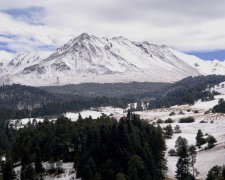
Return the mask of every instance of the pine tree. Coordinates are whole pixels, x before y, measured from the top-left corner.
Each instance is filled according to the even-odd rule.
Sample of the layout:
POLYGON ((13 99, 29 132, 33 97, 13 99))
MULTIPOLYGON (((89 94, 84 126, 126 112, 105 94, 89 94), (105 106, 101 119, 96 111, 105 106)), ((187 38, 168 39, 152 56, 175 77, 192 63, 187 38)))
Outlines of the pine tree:
POLYGON ((171 125, 170 124, 164 128, 165 132, 165 137, 170 138, 171 138, 171 137, 173 134, 173 130, 171 125))
POLYGON ((82 120, 83 119, 81 115, 81 113, 79 113, 78 116, 78 120, 82 120))
POLYGON ((206 141, 208 142, 208 148, 210 149, 214 147, 216 142, 217 142, 217 141, 214 136, 209 135, 206 141))
POLYGON ((25 169, 21 170, 21 180, 34 180, 35 178, 35 171, 31 164, 29 164, 25 169))
POLYGON ((21 162, 22 170, 24 169, 30 164, 31 160, 30 156, 26 149, 22 152, 21 162))
POLYGON ((180 126, 178 125, 176 125, 174 129, 174 133, 181 133, 180 126))
POLYGON ((199 129, 197 133, 196 140, 196 145, 199 149, 201 146, 202 145, 207 141, 204 139, 204 136, 201 130, 199 129))
POLYGON ((224 179, 225 180, 225 166, 224 164, 222 171, 222 176, 224 179))
POLYGON ((145 171, 145 167, 143 162, 141 158, 142 157, 140 157, 136 155, 132 157, 131 157, 129 162, 128 163, 128 175, 130 178, 132 180, 144 179, 145 175, 144 173, 145 171))
POLYGON ((217 166, 217 165, 213 167, 209 170, 209 171, 207 175, 207 176, 206 180, 224 180, 224 176, 222 167, 221 166, 217 166))
POLYGON ((184 152, 181 151, 184 149, 181 149, 185 147, 185 149, 188 149, 188 143, 186 139, 181 137, 182 136, 179 136, 176 141, 175 144, 176 151, 178 156, 183 156, 180 154, 184 152))
POLYGON ((180 150, 179 157, 177 165, 177 172, 180 172, 178 173, 177 174, 177 176, 178 180, 180 176, 180 179, 184 179, 181 177, 184 177, 189 174, 189 161, 190 161, 187 148, 186 146, 182 146, 180 150))
POLYGON ((6 180, 11 180, 15 179, 15 173, 13 169, 13 165, 11 161, 12 160, 8 160, 4 162, 3 167, 3 179, 6 180))
POLYGON ((41 154, 39 146, 37 146, 36 149, 35 165, 35 171, 37 174, 43 172, 44 170, 43 165, 42 167, 41 154))
POLYGON ((188 144, 186 139, 181 137, 178 137, 176 144, 177 154, 179 157, 176 167, 177 167, 176 174, 177 179, 180 180, 188 179, 189 180, 193 179, 193 178, 190 174, 189 169, 190 161, 190 157, 188 151, 188 144))
POLYGON ((196 149, 194 145, 191 145, 189 148, 189 152, 191 160, 190 164, 192 168, 192 172, 193 176, 195 176, 194 171, 195 173, 194 165, 196 162, 196 158, 197 154, 196 149))

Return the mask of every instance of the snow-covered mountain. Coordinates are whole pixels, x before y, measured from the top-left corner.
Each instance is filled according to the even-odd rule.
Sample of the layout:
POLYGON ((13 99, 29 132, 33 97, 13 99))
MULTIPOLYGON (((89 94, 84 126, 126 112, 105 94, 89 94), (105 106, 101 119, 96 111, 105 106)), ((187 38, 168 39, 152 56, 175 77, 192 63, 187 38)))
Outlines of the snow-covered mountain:
POLYGON ((131 41, 123 37, 104 38, 100 38, 84 33, 79 36, 71 40, 53 52, 31 52, 20 54, 13 58, 10 62, 2 64, 0 68, 0 83, 4 84, 17 83, 31 85, 35 86, 50 85, 74 84, 86 82, 97 82, 101 83, 112 82, 128 82, 133 81, 146 82, 170 82, 179 80, 190 75, 194 76, 202 74, 225 74, 225 62, 207 62, 192 56, 181 53, 166 46, 160 46, 144 42, 140 43, 131 41))

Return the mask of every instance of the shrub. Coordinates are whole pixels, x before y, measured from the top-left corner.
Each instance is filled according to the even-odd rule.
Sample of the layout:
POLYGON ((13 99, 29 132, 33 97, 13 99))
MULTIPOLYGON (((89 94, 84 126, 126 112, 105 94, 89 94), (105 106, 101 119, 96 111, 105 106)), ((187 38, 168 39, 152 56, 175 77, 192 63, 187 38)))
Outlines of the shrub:
POLYGON ((206 142, 208 143, 208 149, 210 149, 214 147, 216 142, 217 142, 217 141, 214 136, 210 135, 206 138, 206 142))
POLYGON ((174 116, 175 114, 175 112, 174 111, 170 113, 169 116, 174 116))
POLYGON ((202 120, 201 119, 200 123, 208 123, 206 121, 202 120))
POLYGON ((170 118, 167 119, 163 122, 168 123, 173 123, 174 121, 170 118))
POLYGON ((171 125, 170 124, 168 125, 164 128, 162 129, 165 131, 164 136, 166 138, 171 138, 173 134, 173 130, 171 125))
POLYGON ((182 111, 179 112, 180 115, 184 115, 185 113, 182 111))
POLYGON ((158 124, 161 124, 165 122, 161 119, 159 119, 155 122, 158 124))
POLYGON ((170 149, 168 152, 169 156, 176 156, 177 155, 175 149, 170 149))
POLYGON ((179 123, 191 123, 195 121, 196 120, 192 117, 188 117, 184 118, 181 118, 179 121, 179 123))
POLYGON ((199 111, 197 110, 195 110, 194 113, 199 113, 199 111))
POLYGON ((180 126, 178 125, 177 124, 174 128, 174 133, 181 133, 180 126))

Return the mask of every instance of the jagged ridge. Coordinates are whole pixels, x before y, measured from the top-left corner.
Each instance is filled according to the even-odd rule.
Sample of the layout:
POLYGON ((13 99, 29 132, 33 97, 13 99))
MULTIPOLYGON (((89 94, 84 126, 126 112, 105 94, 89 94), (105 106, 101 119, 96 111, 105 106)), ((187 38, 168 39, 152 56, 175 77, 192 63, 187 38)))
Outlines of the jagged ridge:
MULTIPOLYGON (((101 83, 110 82, 128 82, 133 81, 146 82, 167 82, 176 81, 191 75, 210 74, 217 72, 215 68, 215 63, 213 65, 208 65, 209 69, 207 72, 203 71, 201 67, 206 65, 203 60, 193 58, 193 62, 189 55, 185 55, 165 46, 160 46, 144 42, 140 43, 131 41, 123 37, 105 38, 100 38, 84 33, 79 36, 69 41, 61 47, 51 53, 35 52, 31 52, 18 55, 8 63, 1 65, 0 74, 1 79, 0 82, 5 84, 18 83, 36 86, 47 85, 76 84, 86 82, 97 82, 101 83), (211 66, 214 70, 210 71, 211 66)), ((224 73, 225 67, 217 62, 216 66, 220 69, 218 74, 224 73)))

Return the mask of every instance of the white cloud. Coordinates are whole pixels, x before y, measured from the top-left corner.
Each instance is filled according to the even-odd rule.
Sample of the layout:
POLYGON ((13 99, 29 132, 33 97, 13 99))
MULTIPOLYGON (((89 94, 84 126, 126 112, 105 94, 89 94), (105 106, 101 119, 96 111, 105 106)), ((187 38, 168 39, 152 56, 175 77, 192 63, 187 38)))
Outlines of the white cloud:
POLYGON ((105 36, 109 37, 122 35, 130 39, 138 41, 142 41, 146 40, 153 43, 164 44, 184 51, 199 50, 206 50, 225 49, 225 14, 225 1, 219 0, 216 2, 213 0, 198 1, 194 0, 185 1, 175 0, 119 0, 96 0, 90 1, 84 0, 80 1, 76 0, 40 0, 36 1, 24 0, 19 1, 11 0, 0 1, 1 10, 16 8, 27 8, 32 6, 43 7, 46 13, 43 19, 44 25, 37 25, 17 20, 11 16, 4 13, 0 13, 0 34, 7 34, 16 35, 13 39, 4 37, 0 37, 0 42, 8 42, 10 48, 16 51, 22 51, 26 50, 37 49, 41 46, 59 46, 83 32, 87 32, 99 36, 105 36))
POLYGON ((6 51, 0 50, 0 63, 3 63, 8 61, 12 59, 13 58, 13 54, 6 51))

